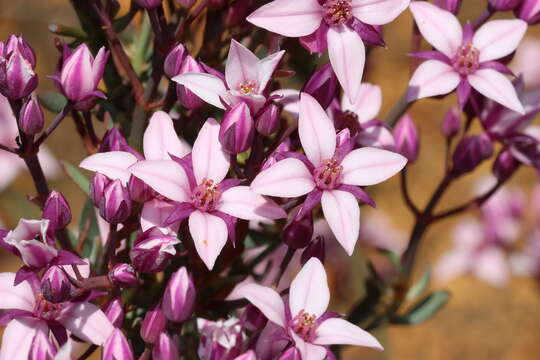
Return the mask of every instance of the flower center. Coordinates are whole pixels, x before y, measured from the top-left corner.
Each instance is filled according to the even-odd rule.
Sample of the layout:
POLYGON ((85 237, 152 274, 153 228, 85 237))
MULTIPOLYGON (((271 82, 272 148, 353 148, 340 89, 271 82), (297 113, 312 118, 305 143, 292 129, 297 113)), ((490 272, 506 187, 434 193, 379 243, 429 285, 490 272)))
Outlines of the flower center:
POLYGON ((313 174, 315 182, 318 188, 322 190, 332 190, 340 185, 341 175, 343 168, 336 159, 324 160, 321 165, 317 168, 315 170, 313 174))
POLYGON ((256 86, 255 82, 251 81, 246 81, 238 84, 237 89, 240 92, 245 95, 250 95, 254 93, 255 93, 256 86))
POLYGON ((42 319, 47 321, 52 320, 59 318, 64 307, 65 307, 63 303, 56 304, 48 301, 44 298, 42 294, 39 294, 34 310, 34 314, 38 317, 42 319))
POLYGON ((454 67, 456 71, 462 75, 469 75, 473 73, 478 70, 479 66, 479 52, 471 43, 461 46, 458 50, 453 62, 454 67))
POLYGON ((200 185, 195 188, 192 193, 192 205, 201 210, 206 212, 215 210, 222 193, 220 189, 219 184, 216 184, 213 180, 204 178, 200 185))
POLYGON ((316 316, 309 314, 302 310, 301 309, 300 313, 293 318, 290 323, 290 328, 299 336, 307 342, 311 342, 315 337, 315 331, 318 326, 316 316))
POLYGON ((351 0, 328 0, 323 4, 324 11, 323 15, 325 20, 328 25, 337 25, 348 22, 352 17, 352 5, 351 0))

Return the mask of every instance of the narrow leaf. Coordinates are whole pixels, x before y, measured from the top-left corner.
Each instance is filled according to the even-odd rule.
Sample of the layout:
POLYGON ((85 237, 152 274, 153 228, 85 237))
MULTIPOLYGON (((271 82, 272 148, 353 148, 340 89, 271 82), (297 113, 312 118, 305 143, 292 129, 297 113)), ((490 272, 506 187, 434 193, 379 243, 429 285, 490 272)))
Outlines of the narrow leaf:
POLYGON ((429 319, 442 309, 449 299, 450 295, 449 291, 435 291, 427 296, 416 304, 404 315, 393 321, 395 323, 406 325, 414 325, 419 324, 429 319))
POLYGON ((412 300, 416 298, 418 296, 426 289, 429 284, 431 275, 431 269, 427 265, 422 276, 409 290, 406 295, 406 300, 412 300))
POLYGON ((87 177, 82 174, 79 169, 68 163, 64 161, 61 161, 61 164, 65 172, 71 180, 73 180, 76 185, 88 196, 90 196, 90 182, 87 177))

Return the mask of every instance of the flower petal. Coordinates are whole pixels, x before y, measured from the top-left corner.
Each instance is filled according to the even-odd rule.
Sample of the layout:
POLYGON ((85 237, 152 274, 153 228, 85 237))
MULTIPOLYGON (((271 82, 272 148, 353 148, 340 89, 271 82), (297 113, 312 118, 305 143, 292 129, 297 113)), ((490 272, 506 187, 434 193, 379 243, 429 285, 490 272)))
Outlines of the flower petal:
POLYGON ((154 113, 150 120, 143 137, 143 143, 144 153, 146 160, 171 160, 169 153, 181 158, 188 154, 191 150, 188 144, 177 136, 174 127, 172 120, 168 114, 162 111, 159 111, 154 113))
POLYGON ((358 239, 360 226, 360 209, 357 201, 354 195, 348 192, 336 190, 324 191, 322 197, 321 202, 324 215, 333 233, 337 240, 347 252, 349 256, 353 253, 355 245, 358 239))
POLYGON ((202 73, 186 73, 174 77, 172 80, 186 87, 196 95, 206 102, 221 109, 225 109, 219 97, 226 96, 227 90, 223 81, 219 78, 213 75, 202 73))
POLYGON ((228 235, 227 227, 224 221, 220 218, 211 214, 199 211, 194 211, 189 218, 189 225, 190 233, 193 239, 197 252, 210 271, 213 267, 218 256, 226 243, 228 235))
POLYGON ((423 37, 436 49, 451 58, 456 54, 457 50, 462 43, 463 31, 462 27, 458 20, 453 14, 430 3, 422 1, 415 1, 410 4, 409 8, 413 14, 416 23, 423 37))
POLYGON ((382 351, 383 348, 377 339, 371 335, 371 334, 357 326, 343 319, 337 318, 332 318, 322 322, 316 330, 316 338, 314 342, 321 345, 331 345, 335 344, 348 345, 353 345, 369 347, 382 351))
POLYGON ((12 360, 17 358, 22 359, 28 359, 34 338, 39 331, 48 332, 48 328, 45 322, 37 319, 24 317, 26 318, 17 318, 9 322, 3 333, 2 344, 0 348, 0 360, 12 360))
POLYGON ((132 154, 128 152, 116 151, 110 151, 112 152, 98 153, 94 154, 84 159, 79 165, 80 167, 90 171, 98 172, 108 177, 113 180, 119 179, 123 185, 126 185, 131 174, 128 168, 137 162, 137 158, 132 154))
POLYGON ((300 113, 298 123, 298 130, 303 149, 311 163, 315 166, 320 165, 322 161, 333 158, 336 148, 336 134, 334 126, 331 120, 318 102, 310 95, 302 92, 300 100, 300 113))
POLYGON ((141 213, 140 223, 142 231, 146 231, 152 227, 158 227, 160 231, 166 235, 176 236, 179 227, 179 223, 176 223, 169 226, 164 225, 169 216, 172 214, 176 207, 174 204, 156 199, 144 203, 141 213))
POLYGON ((456 89, 461 79, 458 73, 450 66, 445 63, 435 60, 429 60, 422 63, 415 71, 409 83, 409 87, 407 97, 408 101, 434 96, 447 94, 456 89))
POLYGON ((524 20, 514 19, 512 20, 494 20, 486 23, 475 32, 472 42, 474 46, 479 52, 479 61, 484 62, 499 59, 510 54, 516 50, 527 29, 527 24, 524 20))
POLYGON ((317 318, 325 312, 329 304, 330 296, 326 272, 321 262, 318 258, 312 257, 307 261, 291 283, 289 294, 289 304, 292 318, 303 311, 311 315, 315 315, 317 318))
POLYGON ((367 147, 354 150, 345 157, 341 164, 343 166, 342 181, 344 184, 363 186, 372 185, 382 182, 399 172, 407 164, 407 159, 398 153, 376 148, 367 147))
POLYGON ((35 303, 34 293, 31 286, 28 281, 24 281, 14 287, 14 284, 16 273, 0 273, 0 309, 17 309, 31 311, 33 310, 35 303))
POLYGON ((388 23, 395 19, 399 15, 409 6, 410 0, 378 0, 374 1, 358 0, 352 0, 352 12, 354 16, 364 23, 372 25, 383 25, 388 23))
POLYGON ((322 346, 316 345, 305 341, 296 334, 290 330, 290 334, 294 341, 296 347, 299 351, 302 359, 317 360, 323 360, 326 358, 327 352, 326 348, 322 346))
POLYGON ((512 83, 503 74, 491 69, 482 69, 477 71, 473 74, 469 75, 467 79, 472 87, 483 95, 497 102, 506 107, 523 115, 524 111, 523 107, 518 97, 515 89, 512 83))
POLYGON ((98 345, 103 345, 115 328, 100 308, 93 304, 86 302, 79 302, 81 303, 76 303, 58 319, 60 323, 76 336, 88 342, 98 345))
POLYGON ((275 70, 282 58, 286 51, 282 50, 283 51, 276 52, 262 59, 257 63, 258 83, 258 93, 262 93, 265 89, 275 70))
POLYGON ((350 111, 354 113, 358 116, 358 122, 363 123, 372 120, 377 116, 381 108, 382 102, 382 94, 381 89, 379 86, 367 83, 362 83, 356 99, 351 103, 347 96, 343 96, 341 104, 342 111, 350 111))
POLYGON ((188 178, 183 168, 179 164, 172 160, 151 160, 147 161, 141 161, 129 168, 132 174, 143 181, 153 189, 162 195, 174 201, 184 202, 190 200, 190 190, 188 178))
POLYGON ((252 182, 250 187, 252 191, 259 194, 271 196, 284 197, 288 198, 304 195, 311 191, 315 186, 312 176, 305 164, 300 160, 293 158, 288 158, 277 162, 272 166, 259 173, 252 182))
POLYGON ((229 157, 224 151, 219 140, 219 134, 220 126, 215 119, 209 118, 201 129, 193 146, 192 156, 193 170, 198 185, 205 179, 210 179, 217 183, 221 182, 225 177, 229 169, 229 157))
POLYGON ((222 193, 221 200, 222 202, 219 207, 218 210, 235 217, 247 220, 271 220, 285 218, 287 215, 285 211, 273 201, 267 199, 260 195, 255 193, 247 186, 236 186, 229 189, 222 193))
POLYGON ((365 47, 363 41, 357 33, 345 25, 337 27, 330 27, 327 35, 329 59, 333 69, 346 95, 352 103, 357 96, 360 89, 365 62, 365 47))
POLYGON ((323 18, 322 9, 317 0, 297 0, 293 1, 287 0, 275 0, 259 8, 246 18, 248 21, 257 26, 281 35, 291 37, 298 37, 308 35, 314 32, 319 26, 323 18))
POLYGON ((483 250, 474 260, 472 267, 472 271, 477 277, 493 286, 499 287, 503 286, 507 283, 509 276, 509 264, 503 251, 492 246, 491 248, 483 250))
POLYGON ((444 284, 453 279, 464 274, 468 270, 472 260, 470 251, 459 249, 455 249, 445 254, 437 263, 434 268, 433 274, 436 282, 440 284, 444 284))
POLYGON ((245 298, 256 307, 272 322, 284 328, 286 321, 285 316, 285 310, 283 301, 279 294, 274 289, 257 284, 251 283, 252 284, 247 284, 237 289, 236 294, 240 297, 245 298))
POLYGON ((238 85, 249 81, 257 81, 257 66, 259 59, 250 50, 240 43, 233 39, 232 38, 225 69, 225 76, 228 87, 233 90, 238 90, 238 85))

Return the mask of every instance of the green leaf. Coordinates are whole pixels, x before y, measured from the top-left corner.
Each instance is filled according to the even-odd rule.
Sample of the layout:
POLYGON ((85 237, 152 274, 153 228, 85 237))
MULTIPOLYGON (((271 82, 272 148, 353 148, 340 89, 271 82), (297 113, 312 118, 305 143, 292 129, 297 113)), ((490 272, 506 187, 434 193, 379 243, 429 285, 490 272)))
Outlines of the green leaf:
POLYGON ((57 35, 75 38, 81 40, 87 40, 88 36, 84 30, 78 28, 57 24, 50 24, 49 27, 49 31, 57 35))
POLYGON ((79 233, 86 233, 85 239, 81 239, 84 241, 84 246, 82 250, 82 254, 83 258, 89 258, 92 265, 95 264, 100 246, 100 234, 94 206, 91 200, 87 200, 84 205, 79 224, 79 233))
POLYGON ((87 177, 80 172, 79 169, 68 163, 64 161, 60 161, 65 172, 71 180, 73 180, 76 185, 88 196, 90 196, 90 182, 87 177))
POLYGON ((401 260, 400 256, 396 253, 389 250, 383 249, 379 249, 380 252, 387 256, 388 259, 399 273, 401 273, 401 260))
POLYGON ((410 288, 406 295, 406 300, 412 300, 416 298, 418 296, 426 289, 430 282, 431 270, 429 266, 426 266, 425 271, 419 281, 410 288))
POLYGON ((450 297, 450 292, 441 290, 433 292, 417 303, 404 315, 393 321, 395 323, 406 325, 414 325, 419 324, 429 319, 442 309, 448 301, 450 297))
POLYGON ((41 105, 51 112, 56 113, 60 113, 67 104, 67 99, 61 94, 53 92, 45 92, 38 95, 38 99, 41 105))

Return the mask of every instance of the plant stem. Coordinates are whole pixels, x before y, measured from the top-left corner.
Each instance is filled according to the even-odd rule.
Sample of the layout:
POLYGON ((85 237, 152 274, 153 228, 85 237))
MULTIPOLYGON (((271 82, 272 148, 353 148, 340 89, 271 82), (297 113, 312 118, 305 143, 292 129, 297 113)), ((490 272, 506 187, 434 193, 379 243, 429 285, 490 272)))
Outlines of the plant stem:
POLYGON ((70 111, 71 111, 72 107, 71 103, 68 102, 61 112, 57 115, 53 121, 45 131, 45 132, 41 134, 39 138, 35 141, 34 146, 37 149, 54 131, 60 124, 70 111))
POLYGON ((407 89, 385 118, 384 123, 393 128, 399 119, 401 118, 414 102, 415 101, 407 101, 407 89))
POLYGON ((406 204, 413 213, 417 216, 421 213, 420 212, 417 207, 414 203, 412 199, 408 190, 407 170, 406 166, 402 171, 400 175, 400 179, 401 189, 404 200, 406 204))

